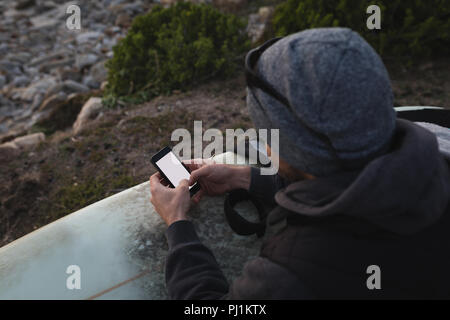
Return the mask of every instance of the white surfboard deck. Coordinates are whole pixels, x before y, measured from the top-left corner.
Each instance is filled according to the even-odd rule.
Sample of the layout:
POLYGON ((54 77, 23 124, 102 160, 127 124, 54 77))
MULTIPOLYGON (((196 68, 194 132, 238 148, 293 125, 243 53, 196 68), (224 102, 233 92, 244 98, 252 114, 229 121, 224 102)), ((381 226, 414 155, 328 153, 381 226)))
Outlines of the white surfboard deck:
MULTIPOLYGON (((149 201, 150 194, 148 181, 102 200, 62 218, 0 248, 0 299, 163 299, 167 298, 164 279, 164 265, 167 252, 167 245, 165 235, 166 226, 149 201), (77 265, 80 269, 81 289, 68 289, 65 282, 72 275, 65 273, 69 265, 77 265)), ((223 208, 223 197, 207 198, 191 211, 191 215, 199 235, 203 241, 215 254, 229 281, 239 274, 245 262, 258 254, 261 242, 255 236, 245 237, 235 235, 225 220, 223 208)), ((215 156, 214 160, 218 162, 243 164, 246 160, 232 152, 215 156)))
POLYGON ((401 107, 395 107, 394 109, 397 111, 414 111, 428 109, 445 109, 441 107, 431 106, 403 106, 401 107))

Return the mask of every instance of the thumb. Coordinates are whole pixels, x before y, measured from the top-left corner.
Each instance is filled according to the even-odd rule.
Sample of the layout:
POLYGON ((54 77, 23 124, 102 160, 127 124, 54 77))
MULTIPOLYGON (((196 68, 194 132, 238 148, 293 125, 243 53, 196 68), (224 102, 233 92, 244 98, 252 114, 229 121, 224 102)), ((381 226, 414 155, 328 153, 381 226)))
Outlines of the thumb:
POLYGON ((159 179, 159 175, 157 174, 155 174, 150 177, 150 189, 152 190, 156 190, 160 188, 161 184, 160 180, 159 179))

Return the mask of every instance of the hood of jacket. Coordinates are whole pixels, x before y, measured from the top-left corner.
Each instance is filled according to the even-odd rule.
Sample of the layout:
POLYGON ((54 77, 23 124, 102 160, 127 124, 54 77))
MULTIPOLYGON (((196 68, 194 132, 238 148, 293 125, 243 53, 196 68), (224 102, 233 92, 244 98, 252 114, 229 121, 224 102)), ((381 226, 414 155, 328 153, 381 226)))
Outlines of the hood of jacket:
POLYGON ((324 177, 294 182, 277 192, 275 199, 280 206, 292 212, 303 215, 316 217, 342 214, 364 219, 392 232, 403 234, 412 234, 434 223, 446 210, 450 196, 450 174, 449 166, 444 157, 440 152, 435 134, 424 128, 409 121, 397 119, 395 132, 393 136, 390 150, 386 153, 369 162, 364 168, 353 172, 342 172, 324 177))

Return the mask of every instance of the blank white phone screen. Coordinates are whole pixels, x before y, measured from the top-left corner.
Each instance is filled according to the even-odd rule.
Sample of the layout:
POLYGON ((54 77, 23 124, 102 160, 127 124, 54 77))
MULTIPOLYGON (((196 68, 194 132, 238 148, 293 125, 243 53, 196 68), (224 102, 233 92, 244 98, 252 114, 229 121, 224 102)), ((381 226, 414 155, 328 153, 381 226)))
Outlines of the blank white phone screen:
MULTIPOLYGON (((189 180, 190 174, 175 155, 171 151, 164 156, 156 162, 157 166, 161 169, 172 184, 176 187, 178 186, 181 180, 185 179, 189 180)), ((190 185, 189 189, 192 187, 190 185)))

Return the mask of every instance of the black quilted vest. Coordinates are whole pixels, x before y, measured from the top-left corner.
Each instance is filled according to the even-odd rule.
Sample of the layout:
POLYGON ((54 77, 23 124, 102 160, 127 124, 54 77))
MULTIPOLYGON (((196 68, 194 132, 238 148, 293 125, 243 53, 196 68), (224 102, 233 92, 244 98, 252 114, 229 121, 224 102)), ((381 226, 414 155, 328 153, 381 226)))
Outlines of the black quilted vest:
POLYGON ((336 216, 325 218, 306 218, 299 215, 290 215, 287 219, 287 226, 275 235, 266 240, 263 246, 261 255, 293 272, 303 284, 319 299, 381 299, 450 298, 450 207, 448 207, 446 213, 434 224, 415 234, 409 235, 399 235, 387 231, 361 220, 344 216, 336 216), (371 274, 366 273, 369 265, 378 265, 381 271, 381 290, 367 288, 367 280, 371 274))

